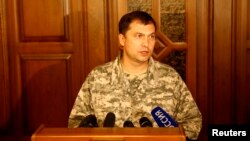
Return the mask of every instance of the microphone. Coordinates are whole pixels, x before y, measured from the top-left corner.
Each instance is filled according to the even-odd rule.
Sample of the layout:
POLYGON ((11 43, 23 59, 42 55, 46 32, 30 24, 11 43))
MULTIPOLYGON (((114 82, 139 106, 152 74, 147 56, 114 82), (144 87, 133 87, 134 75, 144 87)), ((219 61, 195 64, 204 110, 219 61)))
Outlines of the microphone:
POLYGON ((80 127, 98 127, 97 120, 96 116, 91 114, 91 115, 86 116, 81 122, 79 126, 80 127))
POLYGON ((134 124, 130 121, 128 120, 124 122, 123 127, 134 127, 134 124))
POLYGON ((158 106, 152 110, 151 113, 151 114, 158 125, 160 127, 178 127, 178 124, 172 119, 170 115, 161 108, 158 106))
POLYGON ((114 113, 110 112, 106 115, 103 125, 103 127, 114 127, 115 123, 115 118, 116 118, 114 113))
POLYGON ((153 127, 152 122, 146 117, 142 117, 139 121, 141 127, 153 127))

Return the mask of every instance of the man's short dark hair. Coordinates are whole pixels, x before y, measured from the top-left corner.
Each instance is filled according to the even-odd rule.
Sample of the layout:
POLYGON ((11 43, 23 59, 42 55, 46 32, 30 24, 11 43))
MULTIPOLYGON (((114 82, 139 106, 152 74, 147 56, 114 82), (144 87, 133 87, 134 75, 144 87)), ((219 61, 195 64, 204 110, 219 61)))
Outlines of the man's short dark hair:
POLYGON ((125 34, 127 31, 129 27, 130 23, 134 22, 132 21, 138 20, 142 22, 142 23, 146 25, 149 24, 154 24, 156 30, 156 23, 154 19, 153 19, 151 15, 150 16, 147 12, 141 11, 133 11, 131 12, 126 14, 120 19, 119 24, 119 33, 125 35, 125 34))

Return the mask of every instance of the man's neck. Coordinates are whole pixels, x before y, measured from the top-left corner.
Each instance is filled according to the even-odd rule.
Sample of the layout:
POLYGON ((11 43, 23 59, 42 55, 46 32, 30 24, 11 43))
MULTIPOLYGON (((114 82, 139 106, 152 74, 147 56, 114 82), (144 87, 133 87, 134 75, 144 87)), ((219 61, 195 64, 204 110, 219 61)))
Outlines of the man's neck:
POLYGON ((126 73, 134 75, 138 75, 142 74, 146 72, 148 68, 148 61, 143 63, 134 62, 130 61, 125 61, 122 59, 121 58, 121 63, 123 71, 126 73))

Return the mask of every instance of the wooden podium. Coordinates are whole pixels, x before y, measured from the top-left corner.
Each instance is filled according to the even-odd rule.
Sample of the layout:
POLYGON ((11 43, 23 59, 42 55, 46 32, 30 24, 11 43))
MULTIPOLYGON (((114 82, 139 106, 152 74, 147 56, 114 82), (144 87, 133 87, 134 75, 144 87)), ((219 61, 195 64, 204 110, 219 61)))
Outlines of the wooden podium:
POLYGON ((33 141, 186 141, 186 138, 182 127, 170 128, 54 128, 41 126, 37 130, 32 136, 31 139, 33 141))

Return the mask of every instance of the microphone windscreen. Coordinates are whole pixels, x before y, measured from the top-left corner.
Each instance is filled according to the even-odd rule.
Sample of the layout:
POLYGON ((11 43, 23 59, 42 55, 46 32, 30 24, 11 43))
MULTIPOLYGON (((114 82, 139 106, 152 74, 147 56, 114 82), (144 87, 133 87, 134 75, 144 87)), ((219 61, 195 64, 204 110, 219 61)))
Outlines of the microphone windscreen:
POLYGON ((130 121, 128 120, 124 122, 123 127, 134 127, 134 124, 130 121))
POLYGON ((161 108, 157 106, 157 107, 152 110, 151 113, 151 114, 158 125, 160 127, 178 127, 177 123, 172 119, 170 115, 161 108))
POLYGON ((152 122, 146 117, 142 117, 139 121, 141 127, 153 127, 152 122))
POLYGON ((114 127, 115 123, 115 114, 111 112, 109 112, 106 116, 105 121, 104 119, 103 127, 114 127))
POLYGON ((79 126, 80 127, 98 127, 97 120, 96 116, 91 114, 91 115, 86 116, 81 122, 79 126))

